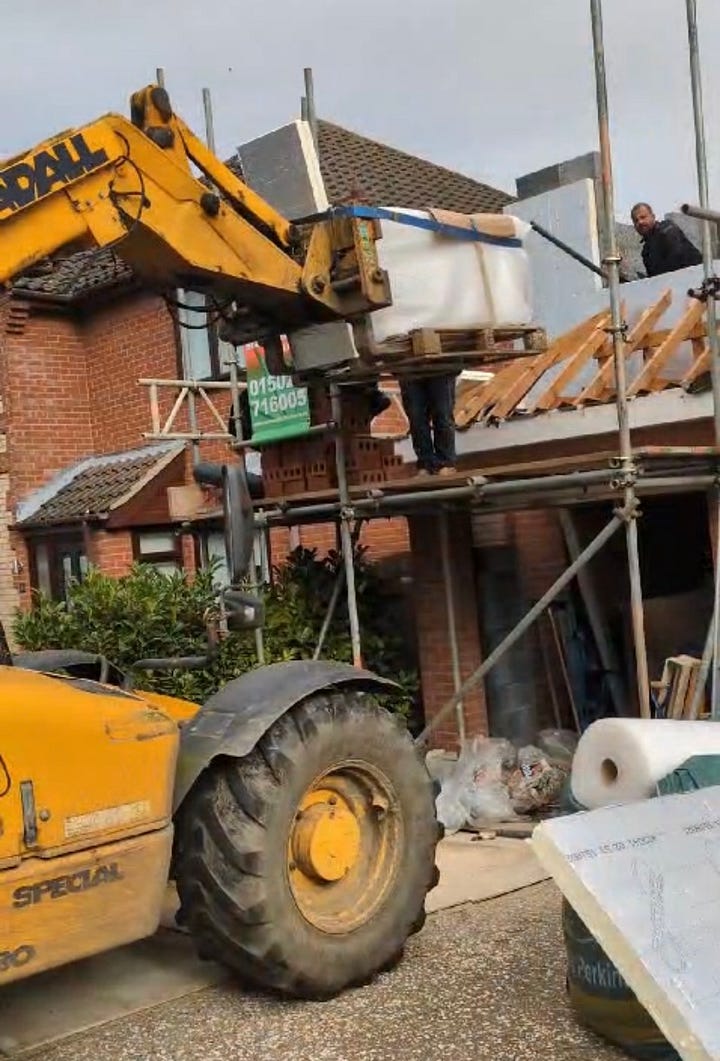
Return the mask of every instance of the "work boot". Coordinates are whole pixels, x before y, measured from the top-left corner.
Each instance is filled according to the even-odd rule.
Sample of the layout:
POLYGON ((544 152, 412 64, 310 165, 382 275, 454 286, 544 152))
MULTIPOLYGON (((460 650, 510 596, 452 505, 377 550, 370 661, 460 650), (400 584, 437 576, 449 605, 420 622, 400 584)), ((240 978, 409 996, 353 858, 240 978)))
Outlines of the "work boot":
POLYGON ((453 476, 457 474, 457 469, 453 466, 446 465, 439 468, 437 472, 438 476, 446 477, 453 476))

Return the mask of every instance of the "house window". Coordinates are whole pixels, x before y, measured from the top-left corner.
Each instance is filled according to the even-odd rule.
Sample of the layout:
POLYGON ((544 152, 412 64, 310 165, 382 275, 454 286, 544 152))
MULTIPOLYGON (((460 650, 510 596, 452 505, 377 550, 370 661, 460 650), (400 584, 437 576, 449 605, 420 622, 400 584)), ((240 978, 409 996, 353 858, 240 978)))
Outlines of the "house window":
MULTIPOLYGON (((230 585, 230 574, 225 544, 224 532, 220 529, 203 532, 202 547, 209 563, 218 562, 215 574, 215 581, 218 586, 226 587, 230 585)), ((269 583, 270 579, 264 535, 256 534, 253 545, 253 560, 249 574, 249 578, 252 583, 254 573, 256 579, 261 583, 269 583)))
POLYGON ((136 561, 150 565, 162 573, 171 574, 183 569, 181 539, 170 531, 164 530, 135 532, 133 539, 133 548, 136 561))
POLYGON ((211 531, 205 535, 206 554, 209 563, 217 562, 217 566, 214 572, 214 579, 217 584, 224 587, 230 585, 230 576, 227 559, 224 533, 221 531, 211 531))
POLYGON ((56 600, 67 600, 72 584, 83 580, 88 570, 88 563, 82 533, 58 535, 49 535, 35 539, 31 545, 31 586, 50 598, 56 600))
POLYGON ((211 329, 207 327, 208 316, 205 311, 207 300, 205 295, 195 292, 180 289, 178 293, 178 301, 181 305, 178 309, 178 319, 180 326, 180 337, 184 377, 198 380, 209 378, 217 374, 217 363, 214 364, 211 329))
POLYGON ((207 322, 212 321, 214 314, 205 312, 208 305, 207 295, 180 289, 178 293, 178 301, 181 305, 178 311, 183 372, 183 377, 197 380, 222 378, 227 372, 227 364, 235 349, 232 345, 219 339, 216 326, 207 322))

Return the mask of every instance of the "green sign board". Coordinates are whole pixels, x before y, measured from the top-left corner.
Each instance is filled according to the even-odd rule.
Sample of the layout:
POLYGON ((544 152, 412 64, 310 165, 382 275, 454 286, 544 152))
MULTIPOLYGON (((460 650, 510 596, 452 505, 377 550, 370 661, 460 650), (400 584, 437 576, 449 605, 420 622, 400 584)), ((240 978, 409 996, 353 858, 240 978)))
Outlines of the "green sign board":
POLYGON ((276 376, 269 373, 262 347, 254 346, 245 349, 249 406, 252 429, 252 441, 260 443, 279 441, 307 434, 310 424, 310 413, 307 389, 294 386, 290 376, 276 376))

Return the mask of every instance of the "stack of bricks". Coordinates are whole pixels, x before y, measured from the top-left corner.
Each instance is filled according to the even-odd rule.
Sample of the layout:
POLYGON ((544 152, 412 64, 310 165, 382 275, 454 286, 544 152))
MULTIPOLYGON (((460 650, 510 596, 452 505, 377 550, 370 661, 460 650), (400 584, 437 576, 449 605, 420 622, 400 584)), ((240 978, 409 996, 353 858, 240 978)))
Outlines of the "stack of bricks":
MULTIPOLYGON (((337 488, 337 481, 334 434, 307 437, 271 444, 263 447, 261 458, 266 497, 294 496, 337 488)), ((362 392, 347 392, 343 397, 342 435, 344 442, 348 483, 352 486, 370 486, 384 484, 403 475, 403 459, 394 454, 394 441, 373 438, 371 434, 372 417, 368 397, 362 392)), ((329 398, 325 389, 313 388, 310 392, 311 424, 318 425, 329 423, 332 418, 329 398)))

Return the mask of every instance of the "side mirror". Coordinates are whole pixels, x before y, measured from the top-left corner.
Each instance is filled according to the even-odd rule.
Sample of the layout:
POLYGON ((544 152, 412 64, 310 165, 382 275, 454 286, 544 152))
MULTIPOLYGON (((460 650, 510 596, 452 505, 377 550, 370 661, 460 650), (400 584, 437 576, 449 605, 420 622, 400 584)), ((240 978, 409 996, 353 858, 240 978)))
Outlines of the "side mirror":
POLYGON ((194 468, 194 477, 199 484, 222 487, 223 498, 225 544, 231 584, 234 586, 242 582, 248 573, 252 557, 254 537, 254 512, 246 475, 242 465, 225 465, 201 463, 194 468))
POLYGON ((252 559, 255 530, 254 523, 254 512, 245 472, 242 465, 225 465, 223 477, 223 497, 225 544, 231 585, 235 586, 245 578, 249 571, 252 559))

